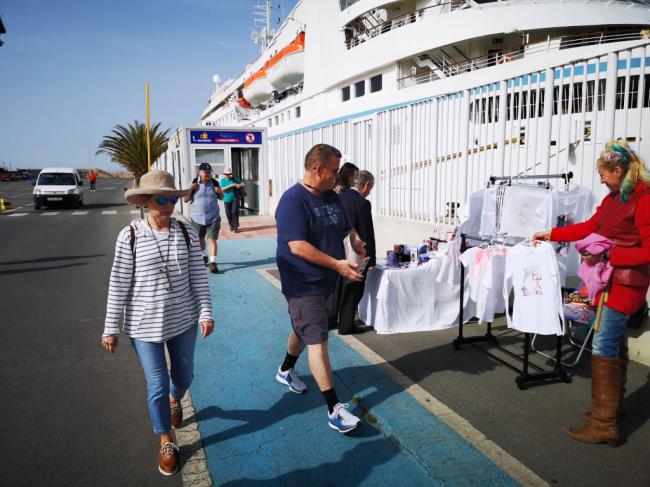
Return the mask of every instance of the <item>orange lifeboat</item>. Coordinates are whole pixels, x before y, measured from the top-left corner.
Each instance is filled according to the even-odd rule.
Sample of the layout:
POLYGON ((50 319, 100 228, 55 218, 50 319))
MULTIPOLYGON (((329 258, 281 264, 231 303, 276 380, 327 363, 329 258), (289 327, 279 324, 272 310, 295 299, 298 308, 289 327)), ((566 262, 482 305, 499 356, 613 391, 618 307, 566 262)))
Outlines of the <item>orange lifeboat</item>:
POLYGON ((267 77, 264 66, 244 81, 244 85, 242 90, 244 98, 253 106, 256 106, 264 102, 270 98, 274 90, 267 77))
POLYGON ((295 39, 276 54, 266 63, 265 68, 267 77, 274 90, 280 93, 301 82, 304 77, 304 58, 305 32, 300 32, 295 39))
POLYGON ((252 106, 245 97, 242 96, 236 99, 237 104, 243 108, 250 109, 252 106))

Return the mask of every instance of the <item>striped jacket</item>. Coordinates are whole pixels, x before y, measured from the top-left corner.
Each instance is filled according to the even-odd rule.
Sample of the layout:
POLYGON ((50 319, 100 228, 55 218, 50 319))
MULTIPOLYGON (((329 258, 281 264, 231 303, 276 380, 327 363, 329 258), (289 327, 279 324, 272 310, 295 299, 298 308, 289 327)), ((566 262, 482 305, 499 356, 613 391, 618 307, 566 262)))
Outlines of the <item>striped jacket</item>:
POLYGON ((154 231, 140 219, 133 222, 136 237, 133 254, 131 248, 131 238, 129 225, 118 234, 115 250, 115 257, 110 277, 105 326, 103 336, 119 335, 119 320, 123 320, 124 332, 133 338, 149 342, 162 342, 182 333, 200 321, 213 320, 210 291, 197 234, 191 226, 186 226, 191 240, 189 252, 178 222, 173 218, 169 234, 154 231), (171 291, 162 270, 163 262, 160 253, 167 259, 171 291))

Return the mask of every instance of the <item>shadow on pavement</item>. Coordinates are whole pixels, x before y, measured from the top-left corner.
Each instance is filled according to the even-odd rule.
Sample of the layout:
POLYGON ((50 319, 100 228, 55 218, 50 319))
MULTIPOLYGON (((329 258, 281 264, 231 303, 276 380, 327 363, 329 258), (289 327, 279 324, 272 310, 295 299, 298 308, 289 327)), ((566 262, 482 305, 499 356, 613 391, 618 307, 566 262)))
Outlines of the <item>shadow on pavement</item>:
POLYGON ((105 257, 106 254, 91 254, 89 255, 67 256, 41 258, 29 260, 15 261, 8 261, 0 262, 0 265, 27 264, 34 263, 57 262, 66 260, 70 260, 84 258, 92 258, 105 257))
POLYGON ((73 263, 71 264, 66 264, 58 266, 46 267, 40 267, 27 269, 13 270, 0 271, 0 275, 7 275, 28 273, 39 272, 44 272, 53 270, 57 270, 65 268, 80 266, 89 265, 86 263, 73 263))
POLYGON ((376 466, 387 462, 400 453, 397 447, 391 448, 385 448, 385 440, 379 439, 358 445, 352 449, 345 452, 340 461, 327 463, 308 469, 300 469, 286 473, 274 479, 248 479, 244 478, 225 483, 223 486, 238 487, 269 485, 294 485, 298 486, 321 485, 335 485, 339 486, 358 485, 363 480, 367 478, 376 466), (354 478, 346 477, 345 472, 349 469, 354 469, 354 478))
POLYGON ((253 267, 264 266, 270 264, 274 264, 276 261, 275 257, 271 258, 263 259, 251 261, 235 262, 226 262, 222 263, 220 261, 217 265, 222 266, 226 265, 231 267, 224 269, 220 267, 220 274, 225 273, 231 271, 253 267))

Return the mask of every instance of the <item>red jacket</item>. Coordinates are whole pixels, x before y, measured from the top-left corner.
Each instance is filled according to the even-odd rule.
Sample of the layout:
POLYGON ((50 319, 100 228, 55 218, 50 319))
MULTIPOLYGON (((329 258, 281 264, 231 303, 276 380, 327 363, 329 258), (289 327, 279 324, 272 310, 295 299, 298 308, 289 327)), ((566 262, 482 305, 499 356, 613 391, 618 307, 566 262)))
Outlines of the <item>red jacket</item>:
MULTIPOLYGON (((610 262, 614 268, 644 266, 650 264, 650 193, 641 195, 635 203, 633 225, 639 237, 640 245, 632 247, 624 247, 615 245, 610 252, 610 262)), ((603 200, 594 215, 588 221, 565 227, 553 228, 551 234, 551 240, 561 242, 576 241, 584 238, 593 233, 598 233, 597 229, 601 216, 609 211, 620 199, 619 193, 610 193, 603 200)), ((626 285, 612 282, 607 303, 608 307, 627 315, 632 315, 643 305, 648 289, 648 284, 636 285, 626 285)), ((643 183, 639 183, 632 194, 649 191, 643 183)), ((612 222, 613 226, 620 222, 612 222)))

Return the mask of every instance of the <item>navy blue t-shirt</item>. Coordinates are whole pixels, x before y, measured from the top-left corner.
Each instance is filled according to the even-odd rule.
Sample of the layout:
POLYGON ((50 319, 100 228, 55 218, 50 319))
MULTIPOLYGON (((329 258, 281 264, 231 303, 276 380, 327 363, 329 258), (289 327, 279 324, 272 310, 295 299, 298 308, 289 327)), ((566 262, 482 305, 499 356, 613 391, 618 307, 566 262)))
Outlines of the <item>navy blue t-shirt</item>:
POLYGON ((326 254, 338 260, 345 258, 343 240, 352 227, 336 192, 330 191, 320 196, 313 195, 305 187, 298 183, 287 190, 282 196, 276 209, 277 239, 277 261, 280 274, 283 294, 289 297, 314 296, 328 296, 333 293, 337 276, 335 271, 309 262, 291 253, 288 242, 301 240, 308 242, 326 254))

